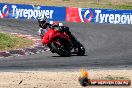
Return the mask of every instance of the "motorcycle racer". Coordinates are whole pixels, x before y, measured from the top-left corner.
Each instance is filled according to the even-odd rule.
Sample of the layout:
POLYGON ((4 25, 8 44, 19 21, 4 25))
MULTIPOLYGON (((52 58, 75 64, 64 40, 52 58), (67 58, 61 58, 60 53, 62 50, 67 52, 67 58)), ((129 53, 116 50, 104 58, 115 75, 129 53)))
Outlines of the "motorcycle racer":
MULTIPOLYGON (((74 36, 72 34, 69 29, 69 27, 63 25, 63 23, 56 22, 50 21, 48 24, 47 19, 48 18, 41 18, 43 19, 38 19, 39 27, 40 27, 39 31, 38 31, 41 38, 42 40, 44 35, 48 30, 48 29, 52 29, 57 30, 64 32, 66 32, 68 34, 72 41, 73 46, 76 47, 77 47, 78 43, 78 42, 74 36)), ((43 43, 43 39, 42 42, 43 43)), ((45 44, 43 44, 43 45, 44 45, 45 44)))
POLYGON ((38 19, 39 27, 40 27, 38 31, 38 32, 40 36, 42 40, 45 33, 46 33, 51 26, 52 25, 48 23, 46 18, 41 19, 41 18, 38 19))

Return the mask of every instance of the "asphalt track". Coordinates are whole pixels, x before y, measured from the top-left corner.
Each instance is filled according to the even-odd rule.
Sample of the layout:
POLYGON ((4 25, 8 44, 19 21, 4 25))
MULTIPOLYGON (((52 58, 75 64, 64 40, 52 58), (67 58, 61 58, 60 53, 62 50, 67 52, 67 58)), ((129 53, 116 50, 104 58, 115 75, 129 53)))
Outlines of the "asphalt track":
MULTIPOLYGON (((0 70, 9 70, 7 69, 14 70, 16 69, 19 70, 46 69, 71 69, 84 67, 89 68, 115 68, 130 68, 131 70, 132 64, 132 25, 122 25, 108 24, 104 24, 84 23, 65 23, 66 25, 70 27, 72 32, 83 45, 85 46, 86 50, 86 55, 84 56, 78 56, 74 55, 70 57, 60 57, 56 54, 52 54, 51 52, 46 52, 38 54, 25 56, 4 58, 0 58, 0 70)), ((34 36, 39 37, 37 31, 39 27, 37 21, 29 20, 24 20, 4 19, 0 19, 0 30, 3 31, 22 33, 26 34, 30 34, 34 36)))

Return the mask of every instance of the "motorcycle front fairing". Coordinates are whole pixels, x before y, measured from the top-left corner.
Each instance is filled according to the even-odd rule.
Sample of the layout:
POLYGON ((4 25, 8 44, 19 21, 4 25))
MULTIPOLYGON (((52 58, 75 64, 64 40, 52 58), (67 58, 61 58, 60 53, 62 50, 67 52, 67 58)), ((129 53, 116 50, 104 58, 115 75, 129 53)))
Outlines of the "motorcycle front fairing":
POLYGON ((51 41, 52 42, 54 39, 54 38, 58 37, 67 39, 71 44, 71 41, 69 37, 66 33, 61 33, 61 32, 57 30, 49 29, 45 35, 44 36, 42 40, 42 44, 44 44, 49 45, 51 41))

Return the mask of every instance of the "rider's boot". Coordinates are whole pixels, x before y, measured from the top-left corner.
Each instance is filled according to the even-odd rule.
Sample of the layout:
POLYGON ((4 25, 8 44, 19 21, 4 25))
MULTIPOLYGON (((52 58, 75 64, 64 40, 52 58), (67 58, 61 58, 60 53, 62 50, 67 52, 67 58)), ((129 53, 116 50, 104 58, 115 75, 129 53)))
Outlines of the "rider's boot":
POLYGON ((69 30, 69 27, 65 27, 67 28, 62 28, 64 32, 66 32, 69 36, 71 39, 74 49, 74 52, 80 44, 78 40, 77 42, 77 40, 72 34, 69 30))
POLYGON ((79 41, 77 41, 77 39, 72 35, 70 35, 70 37, 72 41, 72 43, 74 47, 78 47, 79 45, 79 41))
POLYGON ((74 52, 78 52, 78 48, 80 45, 79 41, 77 41, 77 40, 72 34, 71 38, 73 46, 73 48, 74 52))

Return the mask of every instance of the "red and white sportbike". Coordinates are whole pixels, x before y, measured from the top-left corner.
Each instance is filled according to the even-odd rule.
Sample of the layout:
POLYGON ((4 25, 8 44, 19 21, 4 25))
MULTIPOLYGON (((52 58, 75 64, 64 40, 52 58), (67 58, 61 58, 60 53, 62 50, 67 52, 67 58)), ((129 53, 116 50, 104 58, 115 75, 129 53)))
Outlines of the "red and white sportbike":
POLYGON ((77 54, 79 56, 83 56, 85 53, 85 49, 83 45, 78 41, 78 45, 76 47, 74 46, 73 45, 71 40, 69 36, 64 32, 62 32, 58 30, 49 29, 44 35, 42 40, 43 44, 46 44, 50 49, 52 53, 53 53, 53 52, 58 54, 58 55, 66 57, 71 56, 72 53, 77 54), (73 50, 74 49, 76 50, 73 50), (72 52, 73 51, 75 52, 72 52))

